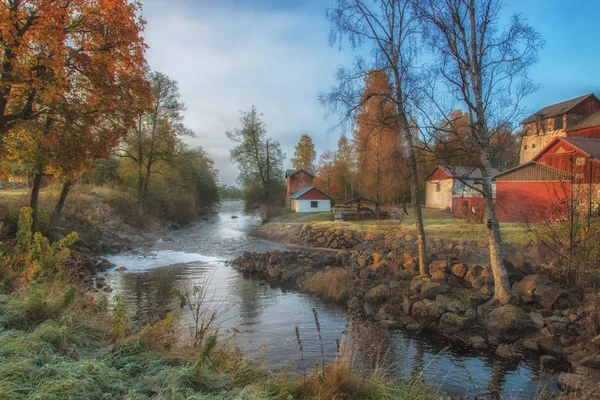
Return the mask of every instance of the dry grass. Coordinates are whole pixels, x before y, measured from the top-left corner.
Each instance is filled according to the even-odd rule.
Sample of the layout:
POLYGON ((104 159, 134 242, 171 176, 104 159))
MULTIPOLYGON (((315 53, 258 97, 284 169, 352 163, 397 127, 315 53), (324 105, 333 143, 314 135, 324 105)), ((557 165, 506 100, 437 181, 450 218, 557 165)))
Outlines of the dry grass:
POLYGON ((305 281, 303 284, 305 290, 322 298, 338 301, 344 301, 348 299, 352 286, 352 280, 350 274, 345 270, 341 268, 337 268, 327 271, 317 273, 305 281))

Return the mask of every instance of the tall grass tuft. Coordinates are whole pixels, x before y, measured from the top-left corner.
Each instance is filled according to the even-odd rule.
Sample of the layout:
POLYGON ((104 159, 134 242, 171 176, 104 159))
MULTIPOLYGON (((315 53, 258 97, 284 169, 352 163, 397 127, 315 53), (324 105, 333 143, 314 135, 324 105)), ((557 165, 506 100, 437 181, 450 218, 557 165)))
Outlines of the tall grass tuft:
POLYGON ((318 318, 318 314, 315 308, 312 309, 313 312, 315 323, 317 329, 321 352, 321 363, 323 378, 325 377, 325 355, 324 350, 323 341, 321 333, 321 328, 320 323, 318 318))
POLYGON ((346 301, 351 293, 353 285, 352 278, 349 272, 342 268, 335 268, 324 272, 318 272, 303 283, 304 289, 310 293, 326 299, 338 301, 346 301))
POLYGON ((304 355, 303 347, 300 335, 298 326, 296 326, 295 329, 295 333, 298 345, 299 345, 299 349, 301 358, 301 362, 303 373, 303 378, 306 383, 306 373, 304 355))

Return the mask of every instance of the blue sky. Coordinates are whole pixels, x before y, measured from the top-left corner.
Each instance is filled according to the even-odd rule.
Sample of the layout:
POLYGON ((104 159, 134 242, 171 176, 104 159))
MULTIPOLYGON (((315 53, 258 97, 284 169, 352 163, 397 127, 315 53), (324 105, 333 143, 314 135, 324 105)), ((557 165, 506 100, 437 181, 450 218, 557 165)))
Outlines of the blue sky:
MULTIPOLYGON (((301 134, 308 133, 314 139, 318 152, 328 148, 335 148, 339 132, 330 133, 330 128, 338 121, 325 118, 325 111, 318 101, 319 92, 327 91, 335 82, 334 74, 338 67, 352 63, 354 55, 340 52, 328 45, 329 26, 323 15, 331 0, 294 1, 290 0, 143 0, 145 18, 148 22, 145 35, 149 48, 147 55, 151 68, 165 73, 179 82, 182 99, 187 104, 186 123, 198 135, 189 143, 202 145, 215 161, 222 183, 234 184, 238 170, 229 160, 230 144, 224 133, 238 126, 239 111, 256 105, 267 125, 268 134, 280 142, 289 159, 301 134)), ((544 38, 547 44, 540 55, 540 63, 532 69, 531 75, 541 86, 539 91, 525 99, 523 105, 532 110, 591 92, 600 94, 600 54, 598 45, 600 8, 599 0, 562 1, 556 0, 505 0, 504 14, 522 13, 544 38)))

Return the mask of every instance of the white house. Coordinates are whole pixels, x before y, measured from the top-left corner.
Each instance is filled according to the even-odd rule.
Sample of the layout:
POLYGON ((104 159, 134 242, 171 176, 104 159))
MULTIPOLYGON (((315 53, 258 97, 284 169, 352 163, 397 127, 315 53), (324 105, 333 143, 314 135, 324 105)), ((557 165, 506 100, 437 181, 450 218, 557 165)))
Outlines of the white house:
POLYGON ((331 203, 333 199, 331 196, 315 187, 310 187, 304 188, 290 196, 291 208, 297 212, 326 212, 331 210, 331 203))
MULTIPOLYGON (((482 177, 481 172, 478 168, 454 166, 439 165, 427 176, 426 189, 426 207, 444 209, 451 211, 456 211, 455 208, 456 199, 475 198, 480 198, 481 194, 464 183, 468 182, 471 186, 480 187, 482 177)), ((493 194, 495 198, 495 182, 493 182, 493 194)), ((493 175, 497 174, 498 170, 493 170, 493 175)))

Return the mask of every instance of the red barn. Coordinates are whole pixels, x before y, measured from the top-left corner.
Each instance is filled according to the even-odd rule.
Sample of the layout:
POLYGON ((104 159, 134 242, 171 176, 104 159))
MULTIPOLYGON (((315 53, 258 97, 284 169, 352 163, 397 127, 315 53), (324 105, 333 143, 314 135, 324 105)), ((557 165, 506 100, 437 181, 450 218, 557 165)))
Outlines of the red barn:
POLYGON ((599 198, 598 193, 598 184, 600 180, 600 140, 593 139, 566 137, 556 137, 541 151, 531 161, 504 172, 496 176, 496 208, 498 220, 502 222, 539 222, 555 216, 574 195, 583 194, 579 201, 589 204, 590 193, 592 197, 592 208, 596 209, 599 198))
POLYGON ((303 189, 308 187, 312 187, 315 176, 313 172, 307 170, 301 169, 297 170, 291 169, 286 169, 287 193, 287 198, 291 205, 291 196, 303 189))

